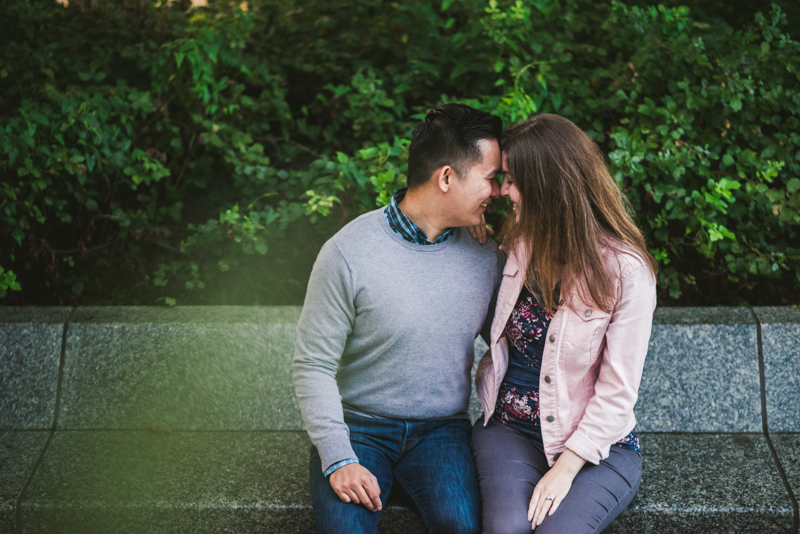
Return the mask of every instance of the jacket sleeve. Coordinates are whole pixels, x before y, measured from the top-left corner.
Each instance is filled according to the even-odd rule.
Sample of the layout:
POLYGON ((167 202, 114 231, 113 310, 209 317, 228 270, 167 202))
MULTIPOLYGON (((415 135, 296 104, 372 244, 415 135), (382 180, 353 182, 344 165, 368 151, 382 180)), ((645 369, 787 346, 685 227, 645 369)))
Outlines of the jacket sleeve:
POLYGON ((297 328, 297 337, 292 365, 295 392, 306 429, 321 458, 323 471, 341 460, 357 458, 350 444, 348 427, 344 421, 341 399, 336 380, 336 373, 349 335, 354 327, 355 311, 352 275, 345 260, 332 238, 322 248, 312 270, 300 319, 297 328))
POLYGON ((594 393, 577 428, 564 445, 590 463, 597 464, 609 455, 610 446, 634 429, 628 427, 633 419, 633 410, 638 398, 638 389, 640 384, 652 326, 653 313, 656 305, 655 278, 646 264, 634 268, 621 282, 618 298, 605 334, 605 343, 594 393))

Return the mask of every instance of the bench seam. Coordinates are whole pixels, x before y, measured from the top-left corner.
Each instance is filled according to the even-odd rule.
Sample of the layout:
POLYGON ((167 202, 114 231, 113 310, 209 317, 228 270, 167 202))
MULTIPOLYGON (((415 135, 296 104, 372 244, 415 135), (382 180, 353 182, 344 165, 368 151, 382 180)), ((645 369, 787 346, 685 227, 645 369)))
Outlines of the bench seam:
POLYGON ((792 530, 793 534, 798 534, 798 527, 800 511, 798 509, 798 501, 792 489, 787 476, 771 439, 768 426, 767 411, 765 366, 763 353, 762 330, 760 321, 753 307, 748 307, 752 315, 756 324, 759 376, 761 399, 762 423, 763 433, 772 456, 775 465, 778 470, 780 477, 791 500, 793 511, 793 521, 792 530))
POLYGON ((62 337, 60 351, 55 404, 53 422, 48 437, 32 470, 15 503, 15 533, 22 534, 22 519, 21 506, 24 495, 31 483, 42 461, 55 433, 60 409, 60 400, 62 387, 65 358, 67 335, 70 321, 77 308, 73 307, 67 317, 62 329, 62 337))

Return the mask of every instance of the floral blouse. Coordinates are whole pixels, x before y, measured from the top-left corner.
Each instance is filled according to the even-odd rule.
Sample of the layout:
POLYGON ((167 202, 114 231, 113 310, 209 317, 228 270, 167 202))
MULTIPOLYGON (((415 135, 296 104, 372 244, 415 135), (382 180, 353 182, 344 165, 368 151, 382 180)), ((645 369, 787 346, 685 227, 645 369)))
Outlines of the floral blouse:
MULTIPOLYGON (((541 364, 547 331, 552 317, 530 292, 526 287, 522 291, 512 312, 504 331, 509 344, 509 367, 500 388, 495 410, 490 420, 510 426, 534 443, 538 448, 543 449, 539 408, 539 387, 541 364)), ((615 445, 636 451, 640 450, 639 439, 634 429, 615 445)))

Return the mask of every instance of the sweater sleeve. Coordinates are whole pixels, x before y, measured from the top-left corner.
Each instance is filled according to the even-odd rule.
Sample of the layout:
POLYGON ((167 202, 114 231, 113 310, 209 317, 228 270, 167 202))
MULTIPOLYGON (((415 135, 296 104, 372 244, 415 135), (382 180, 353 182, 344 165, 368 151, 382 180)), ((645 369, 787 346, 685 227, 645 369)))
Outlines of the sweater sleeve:
POLYGON ((656 305, 655 278, 647 266, 640 266, 633 270, 621 283, 621 292, 605 334, 605 345, 595 387, 595 394, 588 403, 584 415, 575 431, 564 445, 590 463, 597 464, 608 456, 610 445, 633 430, 625 427, 630 423, 636 402, 652 327, 653 313, 656 305))
POLYGON ((500 287, 503 277, 503 272, 506 261, 506 257, 504 253, 499 247, 495 247, 496 259, 496 270, 494 278, 494 287, 492 299, 489 305, 485 319, 480 334, 487 345, 491 345, 491 341, 490 337, 492 324, 494 319, 496 305, 500 287))
POLYGON ((353 328, 355 313, 352 274, 345 260, 332 238, 323 246, 313 267, 302 312, 297 328, 297 337, 292 365, 295 392, 309 437, 320 454, 323 473, 334 464, 343 460, 357 458, 350 444, 348 427, 344 421, 341 399, 336 380, 336 373, 349 335, 353 328))

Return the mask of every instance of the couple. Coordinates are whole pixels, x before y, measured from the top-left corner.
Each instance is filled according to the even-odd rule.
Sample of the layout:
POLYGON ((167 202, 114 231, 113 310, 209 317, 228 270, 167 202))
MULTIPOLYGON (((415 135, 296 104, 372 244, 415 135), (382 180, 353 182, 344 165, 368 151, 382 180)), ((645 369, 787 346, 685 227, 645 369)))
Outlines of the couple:
POLYGON ((429 532, 446 534, 539 532, 574 533, 600 532, 632 501, 641 481, 641 459, 633 414, 655 307, 655 262, 625 207, 625 198, 608 173, 600 150, 576 125, 556 115, 537 115, 503 132, 500 118, 461 104, 448 104, 430 112, 413 134, 408 161, 408 188, 396 191, 389 206, 358 217, 325 243, 314 266, 298 329, 293 371, 297 397, 312 444, 309 474, 318 533, 373 533, 390 494, 400 496, 421 518, 429 532), (483 215, 489 202, 501 194, 509 198, 514 210, 504 225, 501 248, 485 238, 483 215), (467 415, 474 339, 480 333, 489 345, 476 374, 477 389, 484 412, 473 428, 467 415))

